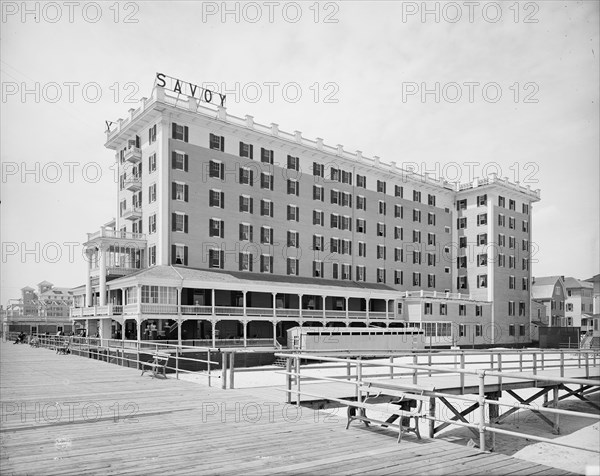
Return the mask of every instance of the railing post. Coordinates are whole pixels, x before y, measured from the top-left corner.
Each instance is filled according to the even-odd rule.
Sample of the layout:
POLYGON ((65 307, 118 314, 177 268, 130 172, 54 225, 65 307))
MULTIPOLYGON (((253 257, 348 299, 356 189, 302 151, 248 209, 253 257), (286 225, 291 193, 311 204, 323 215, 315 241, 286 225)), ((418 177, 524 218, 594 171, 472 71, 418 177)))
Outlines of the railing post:
MULTIPOLYGON (((461 352, 460 361, 460 367, 463 371, 464 370, 465 366, 465 356, 464 352, 465 351, 461 352)), ((460 380, 461 392, 464 393, 464 384, 465 374, 461 372, 460 375, 460 380)))
MULTIPOLYGON (((417 385, 417 368, 414 368, 413 371, 413 384, 417 385)), ((413 354, 413 364, 414 366, 418 365, 418 356, 417 354, 413 354)))
POLYGON ((356 387, 355 392, 356 394, 357 402, 361 403, 362 399, 362 394, 359 388, 361 384, 362 380, 362 361, 360 355, 357 359, 357 366, 356 387))
POLYGON ((346 365, 346 380, 350 380, 351 372, 351 366, 350 362, 347 362, 346 365))
POLYGON ((519 351, 519 371, 522 372, 523 370, 523 352, 521 351, 519 351))
POLYGON ((222 364, 222 389, 226 389, 227 383, 227 353, 223 351, 221 352, 222 364))
POLYGON ((428 354, 428 366, 429 368, 428 373, 428 377, 431 377, 432 375, 431 366, 432 368, 432 362, 431 349, 428 354))
POLYGON ((533 359, 533 374, 536 375, 537 373, 537 353, 534 352, 532 355, 533 359))
POLYGON ((234 367, 235 361, 235 352, 231 352, 229 358, 230 356, 230 360, 229 367, 230 367, 229 372, 229 381, 230 379, 229 385, 230 389, 234 389, 234 375, 235 365, 234 367))
POLYGON ((562 349, 560 352, 560 376, 563 377, 564 377, 564 352, 562 349))
POLYGON ((286 396, 286 403, 291 404, 291 397, 292 381, 292 377, 291 373, 292 369, 292 359, 289 355, 287 358, 286 356, 286 391, 287 389, 286 396))
POLYGON ((179 347, 176 347, 175 352, 175 361, 176 369, 175 367, 176 373, 176 379, 178 379, 179 367, 179 347))
MULTIPOLYGON (((502 372, 502 354, 500 353, 499 352, 497 356, 498 358, 498 366, 497 368, 498 372, 502 372)), ((502 376, 498 377, 498 384, 500 388, 500 391, 502 391, 502 376)))
POLYGON ((435 422, 436 404, 436 397, 430 397, 429 402, 429 414, 430 418, 429 423, 429 437, 433 439, 434 437, 435 439, 435 426, 436 420, 435 422))
POLYGON ((585 360, 586 378, 590 379, 589 378, 589 355, 586 351, 585 356, 585 360))
POLYGON ((541 370, 544 370, 544 352, 542 349, 541 354, 541 370))
POLYGON ((393 379, 394 377, 394 369, 393 365, 394 361, 394 357, 392 356, 390 356, 389 360, 391 365, 389 366, 390 374, 390 379, 393 379))
POLYGON ((479 404, 479 427, 480 451, 485 451, 485 385, 484 381, 485 375, 485 370, 478 370, 479 384, 479 394, 478 398, 479 404))
POLYGON ((301 389, 300 374, 300 357, 296 355, 295 364, 295 369, 296 373, 295 378, 296 382, 296 406, 299 407, 300 405, 300 393, 301 389))

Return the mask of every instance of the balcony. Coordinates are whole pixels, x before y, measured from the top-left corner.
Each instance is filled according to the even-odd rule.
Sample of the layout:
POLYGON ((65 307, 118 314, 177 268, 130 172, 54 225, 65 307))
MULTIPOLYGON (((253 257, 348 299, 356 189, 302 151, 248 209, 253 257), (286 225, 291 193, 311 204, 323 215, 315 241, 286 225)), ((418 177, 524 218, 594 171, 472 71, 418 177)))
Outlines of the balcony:
POLYGON ((138 220, 142 218, 142 208, 140 207, 133 207, 126 209, 123 213, 122 217, 125 219, 134 221, 138 220))
POLYGON ((129 147, 131 148, 127 149, 124 155, 125 160, 134 164, 136 164, 140 162, 142 158, 142 153, 140 148, 134 147, 129 147))
POLYGON ((141 178, 139 175, 130 175, 126 177, 124 184, 125 189, 134 192, 140 191, 142 187, 141 178))
POLYGON ((110 305, 98 306, 94 306, 75 308, 70 308, 70 317, 73 318, 106 317, 116 315, 121 315, 123 310, 123 305, 118 305, 108 304, 110 305))
POLYGON ((100 231, 92 233, 88 233, 88 241, 95 240, 99 238, 104 238, 117 239, 129 241, 146 241, 146 236, 142 233, 135 233, 118 230, 116 230, 109 228, 101 227, 100 231))

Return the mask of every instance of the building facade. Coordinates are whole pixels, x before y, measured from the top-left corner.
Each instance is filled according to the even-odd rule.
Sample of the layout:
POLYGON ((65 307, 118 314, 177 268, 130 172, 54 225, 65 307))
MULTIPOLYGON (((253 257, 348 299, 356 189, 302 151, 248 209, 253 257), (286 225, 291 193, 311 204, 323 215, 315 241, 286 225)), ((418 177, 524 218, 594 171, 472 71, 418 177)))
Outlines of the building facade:
MULTIPOLYGON (((285 333, 276 309, 296 310, 283 316, 298 324, 316 318, 320 325, 422 325, 439 322, 428 329, 449 338, 445 323, 452 323, 452 343, 515 344, 529 341, 531 208, 540 193, 493 176, 460 185, 407 172, 390 163, 327 145, 320 139, 305 139, 300 131, 286 133, 273 123, 267 126, 255 123, 253 117, 238 118, 195 97, 175 94, 157 83, 150 97, 107 132, 106 147, 114 151, 119 170, 116 218, 88 237, 88 281, 77 293, 74 319, 92 318, 108 335, 110 320, 135 323, 137 336, 143 338, 143 322, 159 320, 158 328, 173 320, 181 339, 185 321, 208 321, 213 341, 218 327, 229 320, 237 326, 230 334, 247 339, 251 317, 264 318, 274 326, 255 334, 274 338, 285 333), (164 313, 152 314, 141 309, 146 304, 165 304, 164 313), (181 306, 205 306, 200 320, 181 306), (172 283, 172 273, 164 268, 191 273, 172 283), (248 308, 266 309, 264 316, 249 316, 248 308), (153 268, 164 270, 163 282, 149 271, 153 268), (158 286, 156 303, 151 286, 158 286), (225 289, 233 282, 240 288, 225 289)), ((207 336, 195 322, 194 335, 207 336)))
POLYGON ((565 304, 565 319, 564 326, 580 327, 582 334, 592 329, 591 317, 593 313, 593 284, 589 282, 570 277, 565 277, 565 286, 567 294, 565 304))

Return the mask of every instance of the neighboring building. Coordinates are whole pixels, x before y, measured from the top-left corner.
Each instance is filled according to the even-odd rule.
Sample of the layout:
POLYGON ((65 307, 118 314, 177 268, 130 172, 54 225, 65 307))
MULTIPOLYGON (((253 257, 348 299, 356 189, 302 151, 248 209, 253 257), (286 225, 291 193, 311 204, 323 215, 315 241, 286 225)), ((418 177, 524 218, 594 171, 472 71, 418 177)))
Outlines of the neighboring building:
MULTIPOLYGON (((547 277, 534 277, 532 281, 531 292, 531 297, 537 304, 545 306, 545 314, 547 317, 547 325, 550 327, 559 327, 564 326, 565 320, 565 302, 567 294, 563 276, 549 276, 547 277)), ((539 307, 536 304, 536 309, 539 307)))
POLYGON ((574 327, 580 327, 582 334, 592 329, 592 324, 591 317, 593 313, 593 284, 589 282, 570 277, 565 277, 565 286, 567 293, 565 304, 565 321, 563 326, 574 327))
POLYGON ((593 284, 593 314, 600 314, 600 274, 598 274, 593 277, 586 280, 586 282, 589 282, 593 284))
POLYGON ((287 329, 297 325, 422 326, 436 337, 445 337, 448 345, 520 344, 529 341, 531 208, 540 193, 493 176, 462 185, 409 173, 390 163, 323 144, 323 139, 308 140, 298 130, 291 134, 279 130, 278 124, 259 125, 249 115, 242 119, 228 114, 225 108, 170 92, 158 83, 150 97, 107 133, 106 147, 115 151, 119 174, 117 218, 87 236, 88 278, 85 287, 76 288, 73 318, 105 338, 117 331, 134 338, 219 338, 223 337, 285 339, 287 329))
POLYGON ((27 286, 21 289, 22 298, 9 300, 3 314, 3 332, 48 333, 55 333, 60 330, 67 333, 72 331, 73 324, 70 318, 70 309, 73 304, 73 294, 69 288, 57 287, 47 281, 41 281, 37 289, 27 286))

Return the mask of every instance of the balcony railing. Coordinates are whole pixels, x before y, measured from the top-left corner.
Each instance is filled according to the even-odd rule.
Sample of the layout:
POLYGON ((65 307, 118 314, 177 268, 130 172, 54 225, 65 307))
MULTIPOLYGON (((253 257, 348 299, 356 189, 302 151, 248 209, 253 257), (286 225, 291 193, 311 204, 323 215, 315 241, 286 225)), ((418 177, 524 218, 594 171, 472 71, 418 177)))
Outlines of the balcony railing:
POLYGON ((123 218, 129 220, 137 220, 141 218, 142 216, 142 208, 140 207, 133 207, 126 209, 123 213, 123 218))
POLYGON ((129 175, 125 180, 124 185, 127 190, 135 192, 141 190, 142 185, 141 178, 140 176, 136 175, 129 175))
POLYGON ((88 233, 88 241, 90 241, 99 238, 111 238, 129 240, 146 240, 145 234, 141 233, 135 233, 101 227, 100 231, 92 233, 88 233))
POLYGON ((140 148, 134 147, 129 147, 125 152, 124 156, 125 160, 135 164, 141 161, 142 157, 142 153, 140 148))

